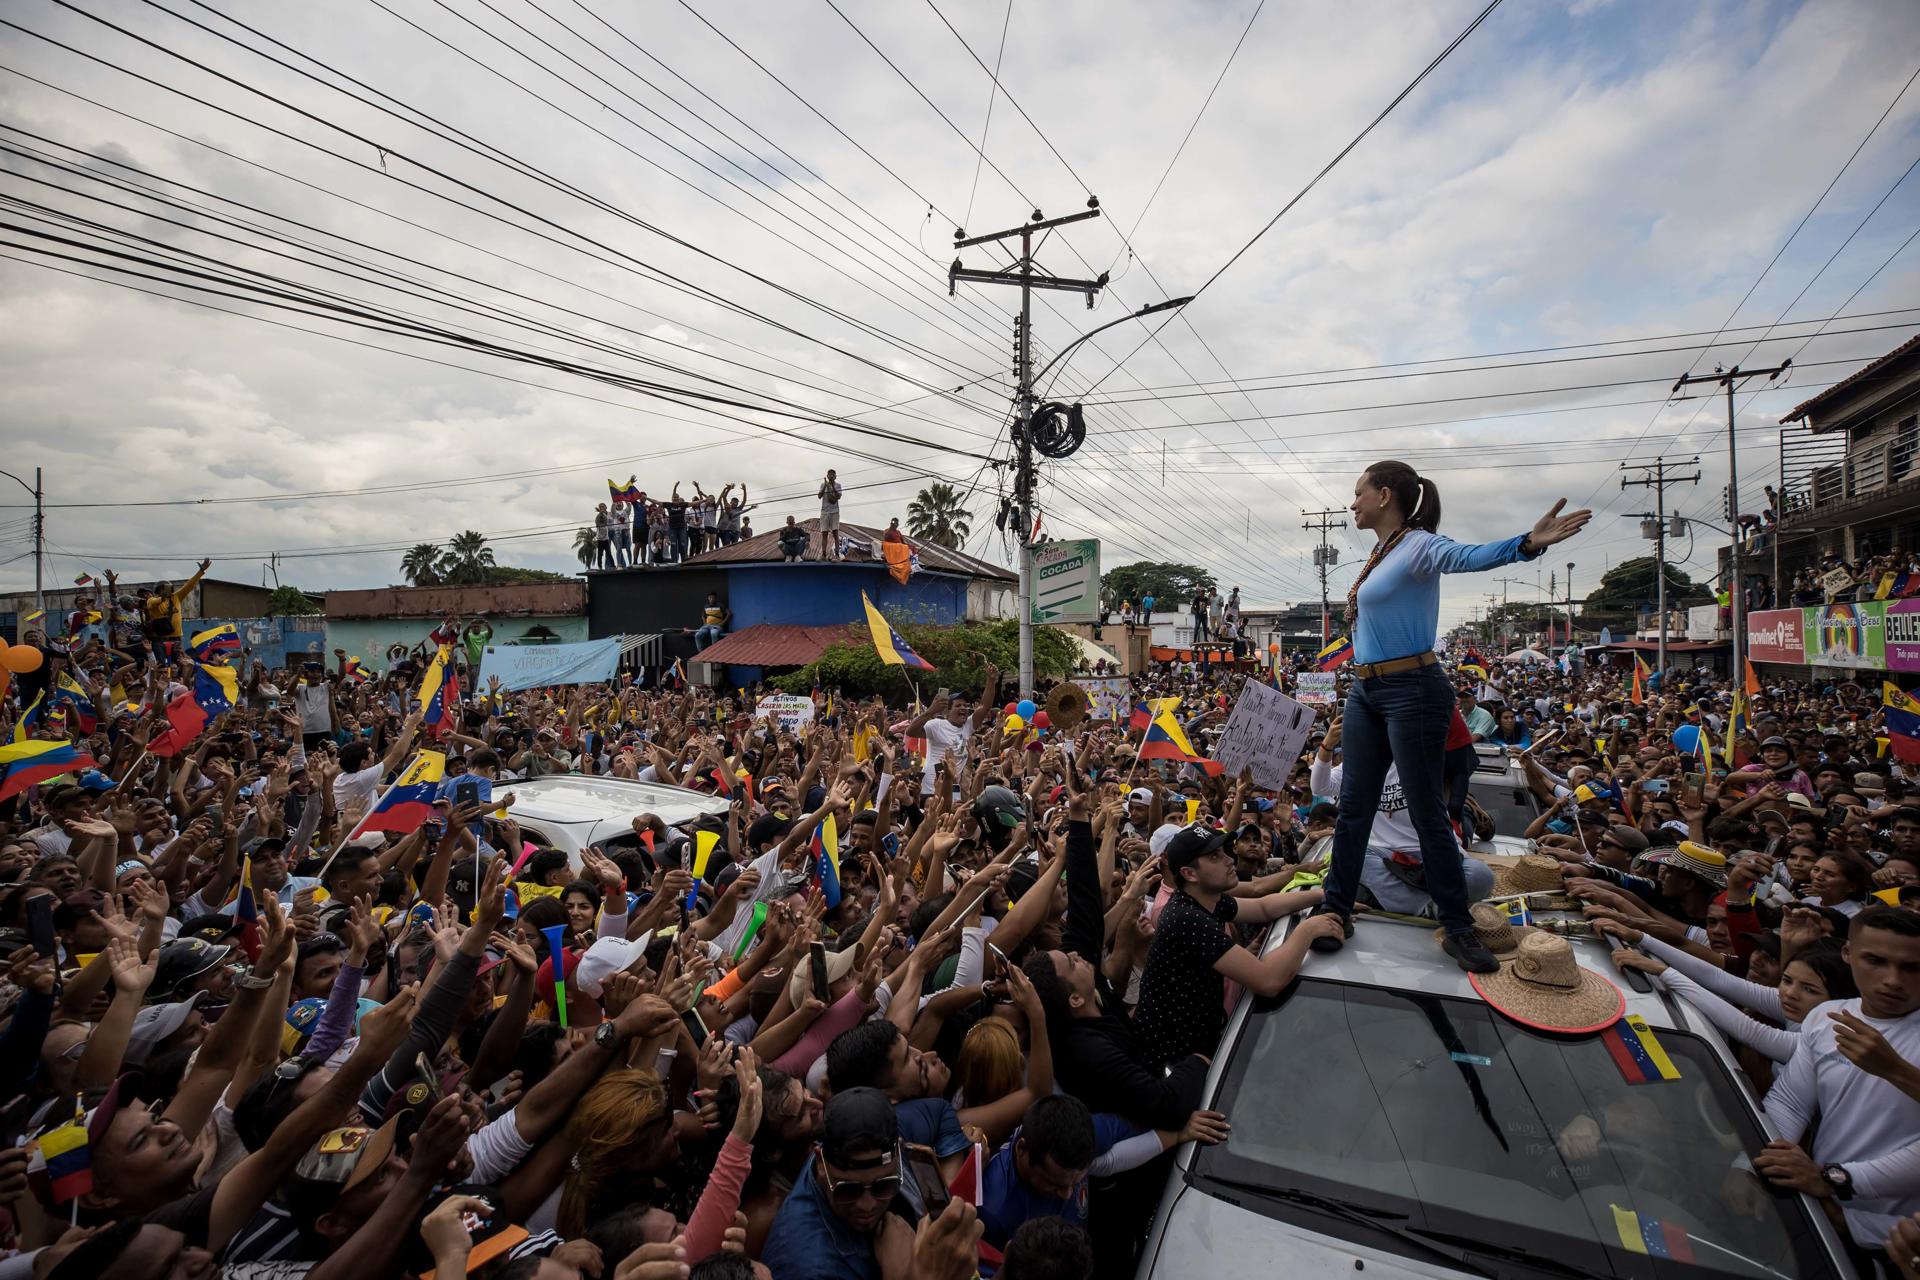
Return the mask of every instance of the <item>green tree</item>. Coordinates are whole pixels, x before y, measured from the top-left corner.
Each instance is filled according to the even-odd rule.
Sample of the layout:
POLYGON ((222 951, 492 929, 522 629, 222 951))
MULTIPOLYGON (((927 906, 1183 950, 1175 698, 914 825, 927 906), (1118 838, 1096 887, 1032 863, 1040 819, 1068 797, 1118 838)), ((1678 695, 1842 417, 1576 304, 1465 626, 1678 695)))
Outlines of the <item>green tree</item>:
MULTIPOLYGON (((1612 567, 1604 574, 1598 587, 1587 595, 1581 613, 1605 620, 1631 618, 1643 608, 1651 608, 1657 599, 1656 565, 1653 556, 1641 556, 1626 560, 1612 567)), ((1684 571, 1669 563, 1666 568, 1669 607, 1711 602, 1711 591, 1706 585, 1693 582, 1684 571)))
POLYGON ((584 568, 592 569, 596 556, 596 541, 594 531, 590 528, 582 527, 576 531, 573 549, 576 556, 584 568))
POLYGON ((1102 593, 1114 607, 1127 600, 1138 604, 1148 593, 1155 597, 1157 610, 1173 607, 1175 603, 1188 601, 1199 587, 1214 587, 1215 579, 1206 570, 1194 565, 1170 562, 1137 562, 1115 568, 1102 575, 1102 593))
POLYGON ((490 572, 496 568, 494 553, 486 544, 486 537, 477 531, 467 530, 453 536, 439 567, 442 581, 450 585, 477 585, 486 583, 490 572))
POLYGON ((323 606, 291 585, 282 585, 275 588, 268 598, 264 607, 264 617, 284 616, 313 616, 323 612, 323 606))
MULTIPOLYGON (((934 665, 936 672, 911 672, 905 667, 884 665, 866 635, 850 627, 848 641, 830 647, 815 662, 771 683, 786 692, 806 694, 814 687, 837 689, 850 696, 881 694, 903 705, 911 701, 915 685, 924 703, 942 685, 977 695, 985 683, 984 659, 993 662, 1003 673, 1002 696, 1011 696, 1013 673, 1017 672, 1019 636, 1018 623, 1012 620, 951 626, 907 622, 892 616, 890 621, 917 653, 934 665)), ((1035 632, 1035 676, 1054 680, 1066 676, 1078 661, 1078 648, 1064 631, 1043 627, 1035 632)))
POLYGON ((435 543, 420 543, 412 547, 403 558, 402 572, 411 585, 418 586, 437 585, 440 581, 440 566, 443 550, 435 543))
POLYGON ((970 512, 962 508, 962 496, 955 487, 942 482, 934 482, 925 487, 912 499, 907 510, 907 531, 913 537, 955 550, 962 548, 970 535, 970 512))
POLYGON ((487 571, 484 581, 485 585, 499 585, 537 583, 560 583, 577 581, 574 576, 545 570, 512 566, 495 566, 487 571))

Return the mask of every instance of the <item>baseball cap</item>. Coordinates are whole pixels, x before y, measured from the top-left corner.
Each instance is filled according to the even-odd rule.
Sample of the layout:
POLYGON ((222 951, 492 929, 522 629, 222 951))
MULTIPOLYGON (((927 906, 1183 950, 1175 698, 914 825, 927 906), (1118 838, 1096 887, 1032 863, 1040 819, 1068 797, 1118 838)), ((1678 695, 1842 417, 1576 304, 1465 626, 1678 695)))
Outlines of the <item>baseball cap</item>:
POLYGON ((258 854, 263 850, 270 846, 276 851, 283 851, 287 846, 287 842, 284 838, 272 836, 261 836, 250 839, 242 847, 243 854, 250 857, 258 854))
POLYGON ((613 974, 626 969, 645 952, 652 939, 651 930, 632 940, 615 937, 598 938, 585 952, 574 971, 574 984, 582 993, 598 998, 603 992, 605 980, 613 974))
POLYGON ((80 773, 76 784, 83 790, 93 792, 103 792, 115 789, 119 784, 107 774, 97 769, 87 769, 80 773))
POLYGON ((281 1034, 281 1049, 284 1056, 292 1056, 311 1034, 325 1006, 326 1000, 316 997, 309 997, 293 1002, 285 1016, 285 1026, 281 1034))
POLYGON ((191 1014, 205 996, 206 992, 196 992, 185 1001, 145 1006, 137 1012, 123 1058, 131 1066, 144 1066, 158 1046, 185 1026, 191 1014))
POLYGON ((1791 749, 1785 737, 1775 735, 1764 739, 1760 745, 1762 749, 1776 747, 1784 749, 1791 749))
POLYGON ((225 962, 235 949, 232 945, 214 943, 198 937, 179 938, 161 948, 157 960, 157 971, 152 990, 157 995, 171 995, 184 982, 225 962))
POLYGON ((821 1146, 827 1162, 842 1170, 868 1168, 892 1158, 899 1138, 898 1123, 890 1099, 879 1089, 862 1086, 834 1093, 825 1110, 822 1125, 821 1146))
POLYGON ((1616 824, 1611 827, 1610 834, 1611 838, 1631 853, 1637 854, 1645 851, 1649 846, 1648 837, 1638 828, 1622 824, 1616 824))
POLYGON ((289 1200, 322 1201, 328 1204, 378 1173, 393 1150, 398 1122, 395 1118, 375 1129, 357 1125, 332 1129, 322 1135, 297 1164, 286 1189, 289 1200))
POLYGON ((1142 786, 1133 788, 1127 795, 1127 803, 1151 804, 1154 794, 1150 788, 1142 786))
POLYGON ((1181 828, 1168 840, 1162 855, 1166 878, 1177 884, 1180 869, 1219 849, 1227 840, 1226 833, 1207 824, 1196 822, 1181 828))

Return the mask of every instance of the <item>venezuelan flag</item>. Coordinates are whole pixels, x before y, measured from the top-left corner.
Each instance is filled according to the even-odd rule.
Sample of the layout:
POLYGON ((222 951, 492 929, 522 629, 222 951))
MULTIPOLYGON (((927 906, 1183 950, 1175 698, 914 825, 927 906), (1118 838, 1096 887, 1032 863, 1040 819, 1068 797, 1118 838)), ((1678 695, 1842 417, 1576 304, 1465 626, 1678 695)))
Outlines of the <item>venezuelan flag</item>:
POLYGON ((1477 650, 1468 649, 1465 654, 1460 667, 1461 671, 1474 676, 1477 680, 1485 681, 1488 677, 1488 667, 1485 659, 1477 650))
POLYGON ((1137 754, 1139 759, 1168 759, 1201 765, 1210 776, 1217 776, 1223 772, 1223 766, 1217 762, 1200 756, 1194 751, 1182 728, 1172 715, 1170 707, 1162 705, 1157 711, 1137 754))
POLYGON ((45 692, 36 694, 35 699, 27 707, 11 731, 9 740, 14 743, 24 742, 29 740, 43 717, 45 692))
POLYGON ((1639 654, 1635 654, 1631 693, 1631 702, 1635 705, 1644 705, 1644 682, 1651 672, 1644 660, 1639 654))
POLYGON ((258 959, 261 947, 258 906, 251 876, 251 856, 244 860, 235 907, 234 918, 240 929, 240 943, 250 962, 258 959))
POLYGON ((431 816, 445 773, 445 753, 438 751, 422 750, 380 798, 356 830, 355 835, 369 830, 406 835, 416 830, 431 816))
POLYGON ((811 880, 822 892, 829 909, 837 908, 841 900, 840 864, 836 822, 829 813, 817 826, 810 843, 811 880))
POLYGON ((1732 768, 1735 763, 1735 748, 1737 738, 1749 732, 1748 701, 1743 688, 1734 693, 1728 722, 1724 747, 1724 758, 1728 767, 1732 768))
POLYGON ((1334 670, 1352 658, 1353 648, 1350 638, 1342 637, 1334 641, 1322 649, 1316 656, 1316 667, 1322 672, 1334 670))
POLYGON ((1890 749, 1895 759, 1907 763, 1920 763, 1920 701, 1911 694, 1902 691, 1892 681, 1884 681, 1883 686, 1883 708, 1890 749))
POLYGON ((1610 1204, 1618 1238, 1622 1247, 1635 1253, 1687 1263, 1695 1262, 1689 1235, 1684 1228, 1635 1211, 1610 1204))
POLYGON ((53 692, 54 704, 65 706, 73 718, 81 734, 93 733, 98 725, 97 709, 85 690, 67 671, 62 671, 58 677, 53 692))
POLYGON ((56 1205, 69 1203, 92 1191, 90 1156, 84 1110, 76 1098, 74 1117, 66 1123, 40 1136, 35 1144, 49 1181, 52 1200, 56 1205))
POLYGON ((21 621, 23 625, 30 625, 42 621, 46 615, 45 609, 38 609, 27 613, 22 617, 21 621))
POLYGON ((189 640, 189 652, 198 661, 206 661, 209 657, 223 653, 238 652, 242 646, 240 637, 235 625, 227 623, 195 633, 189 640))
POLYGON ((0 800, 7 799, 34 784, 71 772, 97 767, 93 759, 65 741, 28 740, 0 745, 0 800))
POLYGON ((152 755, 164 757, 177 755, 218 716, 233 709, 239 702, 238 677, 233 668, 215 664, 195 666, 193 689, 178 694, 165 710, 170 727, 155 736, 147 746, 152 755))
POLYGON ((1629 1015, 1617 1021, 1600 1035, 1602 1042, 1628 1084, 1671 1082, 1681 1079, 1679 1071, 1644 1020, 1636 1015, 1629 1015))
POLYGON ((423 722, 431 737, 442 737, 454 729, 454 714, 459 698, 457 675, 450 660, 449 646, 441 645, 428 668, 419 691, 419 702, 424 711, 423 722))
POLYGON ((914 669, 935 670, 934 666, 918 655, 892 627, 863 591, 862 598, 868 625, 877 653, 886 665, 903 665, 914 669))
POLYGON ((611 502, 616 503, 638 503, 642 493, 634 482, 623 485, 616 484, 611 478, 607 482, 611 502))

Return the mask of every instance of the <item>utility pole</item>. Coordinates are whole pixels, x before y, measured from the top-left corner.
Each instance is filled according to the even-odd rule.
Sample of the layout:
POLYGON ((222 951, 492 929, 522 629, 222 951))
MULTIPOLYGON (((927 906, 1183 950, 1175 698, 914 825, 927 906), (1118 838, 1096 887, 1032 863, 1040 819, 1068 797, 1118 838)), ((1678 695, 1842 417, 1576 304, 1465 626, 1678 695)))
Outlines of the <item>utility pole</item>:
POLYGON ((1737 365, 1728 371, 1717 367, 1712 375, 1684 375, 1674 383, 1670 395, 1691 384, 1713 381, 1725 387, 1727 406, 1727 440, 1729 473, 1727 511, 1731 544, 1729 594, 1731 610, 1731 650, 1730 677, 1736 690, 1740 689, 1744 678, 1745 624, 1742 533, 1740 527, 1739 475, 1737 451, 1735 394, 1738 386, 1751 378, 1765 376, 1771 383, 1793 367, 1790 359, 1780 365, 1767 368, 1743 369, 1737 365))
POLYGON ((45 523, 42 469, 37 466, 34 471, 34 483, 30 486, 18 476, 6 471, 0 471, 0 475, 13 480, 29 492, 33 499, 32 535, 35 585, 35 611, 45 611, 43 574, 44 570, 45 523))
POLYGON ((1524 579, 1503 577, 1497 581, 1502 585, 1499 647, 1504 650, 1510 647, 1512 632, 1510 615, 1508 611, 1509 598, 1508 589, 1510 584, 1517 583, 1524 585, 1524 579))
MULTIPOLYGON (((1036 274, 1033 254, 1035 233, 1101 216, 1096 198, 1089 198, 1089 208, 1076 214, 1043 220, 1040 209, 1034 210, 1029 221, 1018 227, 969 238, 959 229, 955 236, 955 250, 1020 237, 1021 253, 1009 270, 986 271, 963 268, 957 255, 950 269, 950 295, 959 281, 1017 286, 1020 290, 1020 308, 1016 323, 1016 370, 1018 385, 1012 435, 1016 448, 1014 492, 1019 553, 1017 603, 1019 615, 1019 687, 1022 698, 1031 697, 1034 687, 1033 645, 1034 641, 1033 586, 1030 545, 1033 529, 1032 505, 1035 479, 1032 427, 1035 407, 1031 350, 1031 293, 1036 288, 1082 293, 1090 310, 1096 293, 1107 284, 1105 271, 1096 280, 1072 279, 1036 274)), ((1067 352, 1064 347, 1055 360, 1067 352)))
POLYGON ((1328 534, 1333 528, 1344 529, 1348 526, 1344 520, 1333 522, 1331 517, 1343 514, 1339 508, 1315 511, 1302 511, 1302 515, 1310 518, 1302 524, 1303 529, 1319 531, 1321 536, 1320 546, 1314 549, 1314 561, 1318 569, 1322 608, 1322 646, 1331 642, 1328 579, 1330 567, 1338 563, 1338 551, 1329 545, 1328 534))
MULTIPOLYGON (((1656 510, 1651 515, 1656 552, 1656 606, 1658 617, 1657 672, 1664 673, 1667 667, 1668 647, 1667 573, 1664 550, 1668 531, 1663 493, 1669 484, 1698 483, 1700 472, 1696 469, 1690 476, 1670 475, 1665 468, 1669 465, 1662 456, 1654 464, 1631 466, 1622 463, 1621 471, 1636 471, 1642 474, 1635 480, 1623 475, 1620 482, 1623 491, 1629 486, 1651 488, 1656 494, 1656 510)), ((1697 456, 1684 465, 1697 467, 1697 456)), ((1646 513, 1629 513, 1639 515, 1645 528, 1646 513)), ((1676 518, 1676 525, 1685 524, 1676 518)))
POLYGON ((1575 566, 1574 561, 1567 564, 1566 602, 1568 610, 1567 631, 1567 643, 1569 647, 1574 647, 1575 643, 1574 634, 1574 611, 1575 601, 1573 593, 1573 573, 1575 566))
POLYGON ((1552 656, 1555 635, 1553 605, 1557 588, 1557 571, 1550 571, 1547 589, 1545 615, 1546 628, 1545 645, 1547 653, 1552 656))

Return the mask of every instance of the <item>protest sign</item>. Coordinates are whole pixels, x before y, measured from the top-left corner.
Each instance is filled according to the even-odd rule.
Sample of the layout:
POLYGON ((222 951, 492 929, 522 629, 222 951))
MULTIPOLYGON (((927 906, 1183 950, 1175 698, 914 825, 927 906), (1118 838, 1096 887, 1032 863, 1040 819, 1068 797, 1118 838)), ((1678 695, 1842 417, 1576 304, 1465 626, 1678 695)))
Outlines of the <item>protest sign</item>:
POLYGON ((574 644, 489 646, 483 651, 477 689, 489 689, 491 678, 498 677, 504 692, 571 684, 605 683, 614 680, 620 658, 621 642, 618 636, 606 639, 574 644))
POLYGON ((757 718, 777 717, 779 728, 784 732, 797 733, 801 726, 812 722, 815 717, 815 706, 810 698, 800 695, 777 694, 760 698, 756 703, 755 712, 757 718))
POLYGON ((1244 686, 1214 751, 1214 758, 1222 764, 1228 777, 1237 777, 1243 769, 1250 767, 1253 783, 1262 789, 1279 790, 1287 783, 1316 719, 1314 710, 1266 684, 1250 681, 1244 686))
POLYGON ((1088 720, 1107 721, 1123 718, 1130 713, 1129 681, 1125 678, 1104 677, 1082 678, 1075 681, 1087 695, 1089 700, 1088 720))
POLYGON ((1300 703, 1310 706, 1333 706, 1337 700, 1337 672, 1302 672, 1296 678, 1296 697, 1300 703))

